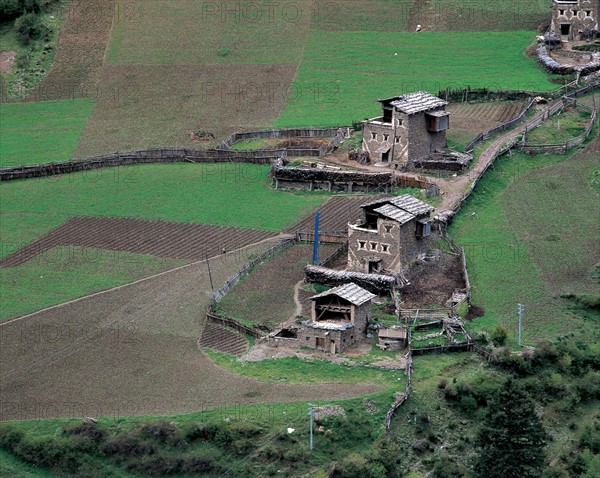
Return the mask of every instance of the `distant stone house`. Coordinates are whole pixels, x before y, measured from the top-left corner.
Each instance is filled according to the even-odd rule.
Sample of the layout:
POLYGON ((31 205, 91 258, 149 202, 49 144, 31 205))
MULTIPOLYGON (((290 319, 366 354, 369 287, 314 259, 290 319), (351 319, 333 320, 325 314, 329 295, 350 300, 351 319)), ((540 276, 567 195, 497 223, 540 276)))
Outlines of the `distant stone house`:
POLYGON ((400 350, 404 348, 407 344, 407 329, 404 327, 394 327, 392 328, 383 328, 378 330, 378 345, 381 349, 386 350, 400 350))
POLYGON ((371 300, 377 296, 353 283, 349 283, 344 285, 336 287, 310 298, 312 302, 311 319, 302 323, 302 327, 298 332, 298 343, 308 347, 332 353, 340 353, 357 341, 358 337, 365 334, 371 315, 371 300))
POLYGON ((599 27, 598 18, 600 11, 600 0, 574 0, 570 1, 562 0, 553 0, 552 5, 552 10, 551 31, 560 36, 562 41, 582 40, 586 33, 593 31, 597 31, 599 27))
POLYGON ((433 153, 442 151, 446 146, 446 131, 449 127, 449 114, 445 109, 447 102, 426 92, 418 92, 379 100, 382 106, 382 116, 363 121, 364 129, 363 149, 369 154, 372 162, 395 163, 399 166, 405 166, 410 162, 425 160, 433 153))
POLYGON ((430 214, 435 208, 411 195, 402 195, 394 197, 379 199, 361 205, 365 217, 357 224, 348 224, 348 258, 347 269, 351 271, 393 275, 403 275, 417 259, 418 255, 427 251, 427 242, 425 238, 431 235, 432 225, 430 214))

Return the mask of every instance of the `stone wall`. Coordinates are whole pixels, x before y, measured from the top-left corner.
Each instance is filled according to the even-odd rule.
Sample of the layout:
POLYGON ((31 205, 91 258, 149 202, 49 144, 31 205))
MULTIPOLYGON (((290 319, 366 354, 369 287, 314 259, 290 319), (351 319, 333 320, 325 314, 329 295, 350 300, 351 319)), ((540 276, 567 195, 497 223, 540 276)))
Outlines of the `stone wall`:
MULTIPOLYGON (((418 113, 409 117, 408 157, 411 162, 419 160, 426 159, 433 151, 440 151, 446 147, 446 131, 436 132, 431 132, 427 130, 426 113, 418 113)), ((443 112, 444 108, 438 108, 438 110, 443 112)))
POLYGON ((298 331, 298 345, 307 347, 331 353, 333 340, 335 343, 336 349, 336 353, 342 352, 352 345, 356 340, 358 332, 353 327, 343 331, 337 330, 330 330, 320 329, 304 326, 298 331), (324 338, 324 347, 317 347, 316 340, 318 338, 324 338))
POLYGON ((400 240, 398 223, 391 221, 386 221, 378 219, 378 230, 368 231, 364 229, 359 229, 349 228, 348 233, 349 242, 348 261, 348 270, 365 273, 369 273, 369 257, 376 257, 380 259, 380 271, 400 271, 399 240, 400 240), (365 242, 365 249, 361 248, 359 241, 365 242), (391 232, 386 232, 385 226, 391 227, 391 232), (384 252, 384 246, 387 246, 387 252, 384 252), (375 249, 370 245, 374 245, 375 249))

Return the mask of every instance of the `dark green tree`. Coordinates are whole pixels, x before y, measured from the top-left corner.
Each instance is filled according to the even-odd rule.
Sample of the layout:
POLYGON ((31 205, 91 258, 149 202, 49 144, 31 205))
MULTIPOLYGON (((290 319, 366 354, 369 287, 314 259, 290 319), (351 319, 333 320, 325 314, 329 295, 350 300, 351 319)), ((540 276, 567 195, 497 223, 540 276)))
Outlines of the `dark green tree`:
POLYGON ((490 401, 481 427, 477 435, 476 444, 478 452, 474 468, 476 478, 535 478, 540 476, 545 464, 544 448, 546 443, 546 433, 542 423, 535 411, 534 403, 525 390, 510 378, 506 383, 490 401))

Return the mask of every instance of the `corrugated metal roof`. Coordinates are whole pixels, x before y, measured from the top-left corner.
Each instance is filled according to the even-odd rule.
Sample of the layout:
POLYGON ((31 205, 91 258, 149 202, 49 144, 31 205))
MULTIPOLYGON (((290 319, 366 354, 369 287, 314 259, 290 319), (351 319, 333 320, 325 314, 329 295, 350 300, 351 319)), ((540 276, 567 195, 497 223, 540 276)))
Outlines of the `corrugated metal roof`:
POLYGON ((415 215, 425 214, 434 210, 434 207, 418 199, 411 195, 405 194, 404 195, 398 196, 392 199, 391 203, 403 210, 415 215))
POLYGON ((386 204, 378 208, 374 209, 374 211, 386 217, 396 221, 401 224, 404 224, 416 218, 414 215, 403 210, 393 205, 389 204, 386 204))
POLYGON ((396 100, 389 103, 400 111, 409 115, 447 105, 449 103, 437 97, 426 92, 419 92, 402 95, 396 100))
POLYGON ((356 306, 359 306, 376 297, 377 296, 353 283, 348 283, 331 289, 322 293, 311 297, 310 299, 313 300, 331 295, 335 295, 344 299, 356 306))

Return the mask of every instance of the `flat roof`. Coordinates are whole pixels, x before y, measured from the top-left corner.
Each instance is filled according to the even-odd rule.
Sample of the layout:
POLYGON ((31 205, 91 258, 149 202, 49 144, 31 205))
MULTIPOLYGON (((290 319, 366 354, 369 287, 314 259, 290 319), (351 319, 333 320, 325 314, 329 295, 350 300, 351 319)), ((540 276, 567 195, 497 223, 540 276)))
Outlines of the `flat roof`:
POLYGON ((333 288, 320 294, 310 297, 311 301, 316 299, 333 295, 337 296, 346 300, 356 306, 360 306, 377 296, 353 283, 347 283, 333 288))
POLYGON ((423 91, 414 93, 406 94, 399 97, 390 103, 390 104, 403 113, 410 115, 447 105, 448 102, 440 98, 423 91))

